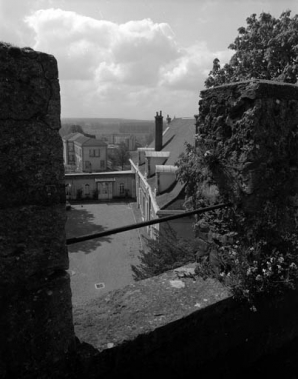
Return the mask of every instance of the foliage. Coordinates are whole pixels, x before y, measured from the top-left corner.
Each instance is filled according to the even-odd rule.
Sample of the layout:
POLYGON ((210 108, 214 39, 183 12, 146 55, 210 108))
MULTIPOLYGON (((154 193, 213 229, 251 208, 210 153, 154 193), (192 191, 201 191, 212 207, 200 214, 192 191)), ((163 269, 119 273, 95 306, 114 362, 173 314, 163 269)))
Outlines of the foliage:
POLYGON ((169 226, 164 229, 166 230, 158 235, 156 233, 156 239, 145 238, 148 250, 149 251, 140 251, 140 265, 132 265, 133 276, 135 280, 142 280, 160 274, 164 272, 181 266, 187 263, 194 262, 196 250, 194 243, 183 239, 179 238, 174 230, 169 226))
POLYGON ((188 200, 187 205, 186 203, 187 208, 194 208, 197 204, 197 196, 200 188, 200 184, 202 177, 202 161, 200 156, 193 145, 186 143, 185 147, 185 151, 180 156, 176 164, 178 167, 176 174, 177 179, 185 185, 186 196, 188 200))
MULTIPOLYGON (((208 249, 207 253, 199 258, 196 273, 203 278, 212 277, 216 278, 229 287, 236 299, 246 300, 254 305, 255 298, 262 295, 271 296, 282 293, 288 289, 294 288, 298 278, 298 245, 297 234, 290 231, 288 222, 294 219, 293 212, 295 211, 291 204, 287 202, 288 196, 284 194, 289 190, 279 182, 286 180, 284 175, 278 176, 279 171, 278 167, 273 167, 275 182, 276 186, 270 186, 271 190, 270 195, 253 213, 247 213, 240 207, 220 209, 202 214, 195 224, 195 229, 200 237, 203 228, 208 235, 207 245, 208 249)), ((192 209, 208 206, 210 200, 204 191, 205 183, 210 188, 214 182, 220 191, 215 201, 225 202, 225 193, 229 193, 229 199, 233 198, 233 202, 236 206, 239 193, 236 174, 231 176, 231 169, 225 160, 222 147, 197 135, 196 140, 196 147, 187 144, 185 153, 181 155, 177 163, 178 167, 177 173, 178 177, 185 185, 187 198, 186 204, 192 209)))
POLYGON ((202 200, 202 191, 204 188, 204 183, 210 187, 214 181, 212 179, 212 175, 218 171, 228 176, 228 169, 222 164, 224 160, 222 156, 222 150, 220 142, 216 144, 212 141, 204 140, 202 136, 195 135, 196 146, 187 143, 185 146, 185 152, 180 155, 178 160, 175 164, 177 165, 178 169, 176 173, 177 180, 178 180, 185 185, 186 196, 187 200, 185 204, 186 208, 191 209, 207 206, 214 203, 214 197, 210 195, 208 203, 205 195, 205 201, 202 200))
POLYGON ((78 125, 71 124, 65 124, 60 130, 59 132, 62 137, 69 134, 74 133, 79 133, 84 134, 84 132, 82 126, 78 125))
POLYGON ((290 15, 291 11, 287 10, 277 19, 268 13, 261 13, 258 19, 254 13, 246 19, 247 27, 240 27, 238 30, 238 35, 233 43, 229 45, 229 49, 236 51, 228 63, 221 68, 219 59, 216 58, 213 62, 213 68, 205 82, 206 88, 217 86, 226 83, 256 78, 255 79, 277 80, 283 82, 296 83, 298 74, 298 14, 291 18, 290 15))
POLYGON ((215 277, 229 287, 235 298, 239 300, 245 300, 253 305, 256 297, 261 295, 272 296, 278 295, 283 293, 289 289, 294 289, 298 278, 298 259, 297 250, 298 248, 296 236, 287 236, 290 243, 287 248, 282 251, 268 244, 266 240, 259 240, 244 247, 238 239, 232 244, 220 247, 219 254, 220 266, 218 270, 211 266, 206 257, 200 261, 196 268, 196 274, 204 278, 210 277, 215 277))
POLYGON ((130 154, 129 150, 127 146, 124 142, 121 142, 118 147, 119 148, 115 150, 114 157, 114 161, 115 165, 121 166, 121 167, 123 171, 124 165, 129 164, 130 154))

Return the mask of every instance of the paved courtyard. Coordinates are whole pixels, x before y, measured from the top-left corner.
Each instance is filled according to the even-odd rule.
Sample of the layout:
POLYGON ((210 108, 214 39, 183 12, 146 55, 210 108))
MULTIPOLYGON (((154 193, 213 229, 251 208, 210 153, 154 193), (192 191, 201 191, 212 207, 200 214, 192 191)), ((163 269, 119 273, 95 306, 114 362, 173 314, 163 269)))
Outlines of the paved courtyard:
MULTIPOLYGON (((109 291, 125 286, 133 281, 133 277, 131 268, 131 264, 138 264, 138 258, 139 252, 142 246, 139 229, 129 231, 97 239, 81 242, 68 246, 70 265, 69 271, 71 276, 71 284, 73 300, 73 305, 75 306, 96 297, 101 296, 109 291)), ((68 238, 102 231, 118 227, 135 223, 136 221, 132 208, 132 203, 88 203, 72 205, 72 209, 67 212, 66 234, 68 238)))

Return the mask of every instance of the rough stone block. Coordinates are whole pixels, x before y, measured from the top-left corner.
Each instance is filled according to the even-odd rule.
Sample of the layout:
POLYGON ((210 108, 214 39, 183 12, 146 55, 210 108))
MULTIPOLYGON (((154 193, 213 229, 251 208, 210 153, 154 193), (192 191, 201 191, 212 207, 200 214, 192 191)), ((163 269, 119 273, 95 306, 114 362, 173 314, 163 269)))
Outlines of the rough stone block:
POLYGON ((50 128, 47 128, 45 124, 37 120, 26 121, 0 120, 0 128, 3 137, 0 142, 0 173, 1 177, 0 192, 0 208, 24 205, 47 205, 65 203, 65 191, 62 143, 61 138, 57 131, 50 128))
MULTIPOLYGON (((235 205, 240 204, 243 211, 247 214, 255 215, 262 211, 265 202, 279 203, 286 207, 290 207, 292 202, 291 198, 298 193, 297 179, 298 161, 298 86, 270 81, 253 80, 244 82, 234 83, 202 91, 201 96, 197 126, 199 136, 198 149, 202 146, 208 148, 209 160, 213 162, 210 166, 215 183, 218 187, 220 195, 226 195, 235 205)), ((280 220, 280 226, 293 229, 293 218, 285 211, 280 220)))
POLYGON ((64 377, 67 369, 65 365, 69 351, 73 349, 74 339, 69 278, 65 271, 68 267, 68 257, 65 238, 65 223, 66 219, 64 174, 62 141, 58 131, 60 127, 60 93, 57 64, 55 57, 26 48, 22 49, 4 43, 0 43, 0 170, 0 318, 0 377, 15 378, 36 378, 40 379, 64 377))
POLYGON ((0 323, 1 331, 0 354, 0 378, 48 378, 61 377, 61 358, 72 352, 74 348, 70 283, 68 274, 60 273, 47 277, 40 277, 38 281, 34 279, 22 288, 18 288, 10 286, 0 292, 0 306, 1 312, 0 323))
POLYGON ((67 249, 65 243, 65 229, 66 214, 64 205, 58 205, 54 207, 28 206, 0 210, 0 219, 6 221, 0 223, 0 284, 9 283, 12 285, 29 280, 36 274, 58 270, 67 270, 69 263, 67 249))

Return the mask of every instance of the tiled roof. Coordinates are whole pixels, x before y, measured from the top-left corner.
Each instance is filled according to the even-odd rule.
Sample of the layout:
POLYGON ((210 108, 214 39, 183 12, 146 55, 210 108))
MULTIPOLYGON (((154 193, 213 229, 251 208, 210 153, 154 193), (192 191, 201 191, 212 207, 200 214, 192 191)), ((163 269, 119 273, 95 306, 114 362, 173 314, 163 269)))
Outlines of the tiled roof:
POLYGON ((82 136, 82 134, 80 133, 71 133, 62 137, 63 140, 73 140, 80 136, 82 136))
POLYGON ((74 142, 77 144, 82 145, 91 138, 87 137, 86 137, 82 135, 80 136, 77 138, 76 138, 74 142))
POLYGON ((107 146, 107 144, 101 140, 80 135, 79 137, 75 138, 74 142, 80 145, 85 146, 107 146))
MULTIPOLYGON (((174 165, 177 161, 179 156, 185 149, 185 142, 192 143, 194 142, 195 128, 195 120, 194 116, 189 118, 176 118, 172 120, 163 136, 163 146, 161 151, 168 151, 171 153, 169 158, 166 163, 168 165, 174 165)), ((149 146, 154 148, 154 142, 149 146)))
POLYGON ((81 133, 74 133, 74 134, 70 139, 69 137, 69 141, 74 141, 78 138, 82 136, 85 136, 81 133))
POLYGON ((181 195, 182 195, 184 191, 184 185, 177 181, 176 181, 173 186, 170 187, 169 191, 165 192, 162 194, 156 197, 156 200, 158 205, 160 209, 164 209, 166 208, 181 195))
MULTIPOLYGON (((174 166, 177 161, 178 161, 179 155, 185 151, 185 143, 194 143, 195 127, 195 120, 194 116, 189 118, 179 118, 173 119, 169 126, 166 130, 163 136, 163 146, 161 151, 165 152, 169 150, 170 155, 165 164, 166 165, 174 166)), ((160 209, 165 209, 171 203, 180 196, 183 195, 184 185, 179 182, 175 182, 167 191, 156 197, 157 203, 160 209)), ((148 179, 148 183, 153 189, 155 185, 155 179, 156 178, 152 177, 148 179)), ((154 148, 154 142, 149 146, 154 148)))

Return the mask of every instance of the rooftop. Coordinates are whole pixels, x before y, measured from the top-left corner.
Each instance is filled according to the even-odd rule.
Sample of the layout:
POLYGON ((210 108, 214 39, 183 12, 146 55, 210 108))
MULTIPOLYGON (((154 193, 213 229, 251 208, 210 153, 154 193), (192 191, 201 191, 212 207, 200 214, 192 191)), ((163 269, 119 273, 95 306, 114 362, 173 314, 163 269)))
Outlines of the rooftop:
MULTIPOLYGON (((173 168, 169 169, 169 167, 175 167, 179 157, 185 150, 185 144, 188 143, 194 144, 195 126, 195 121, 194 117, 187 117, 183 118, 174 118, 166 128, 163 134, 163 143, 162 150, 158 152, 153 151, 155 144, 154 140, 149 146, 150 150, 145 152, 146 156, 163 156, 167 158, 164 165, 157 165, 158 168, 158 172, 174 172, 173 168)), ((156 201, 160 209, 164 209, 177 200, 178 201, 177 206, 180 207, 183 201, 179 198, 184 198, 183 192, 184 186, 182 183, 176 181, 169 189, 161 194, 156 196, 156 201)), ((155 178, 155 174, 146 180, 153 191, 156 185, 155 178)), ((139 170, 144 174, 145 170, 145 164, 139 166, 139 170)))
POLYGON ((107 146, 107 144, 101 140, 80 135, 76 138, 75 138, 74 142, 79 145, 90 146, 107 146))
POLYGON ((69 134, 68 134, 62 137, 63 140, 69 141, 73 141, 77 138, 81 136, 83 136, 83 134, 79 133, 71 133, 69 134))

